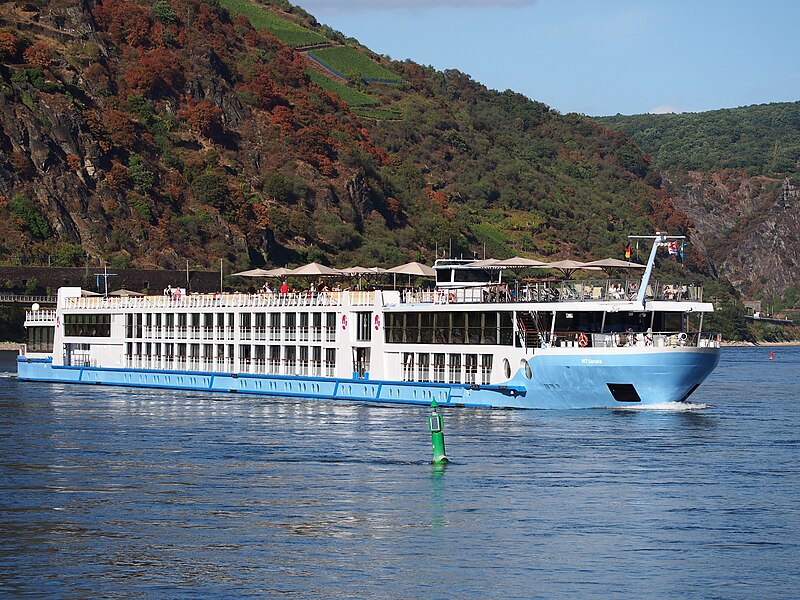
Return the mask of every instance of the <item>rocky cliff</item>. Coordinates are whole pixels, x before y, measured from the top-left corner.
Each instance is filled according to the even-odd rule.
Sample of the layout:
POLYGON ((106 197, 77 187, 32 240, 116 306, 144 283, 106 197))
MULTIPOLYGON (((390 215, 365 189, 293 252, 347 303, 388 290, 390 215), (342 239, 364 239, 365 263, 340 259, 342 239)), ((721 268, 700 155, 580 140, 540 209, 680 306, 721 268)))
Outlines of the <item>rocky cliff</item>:
POLYGON ((779 180, 758 176, 750 176, 740 171, 720 171, 711 173, 692 172, 685 176, 668 176, 669 185, 674 203, 688 215, 692 222, 692 241, 706 256, 712 272, 727 279, 746 297, 762 297, 783 296, 789 288, 797 288, 800 281, 800 189, 791 185, 789 179, 779 180))

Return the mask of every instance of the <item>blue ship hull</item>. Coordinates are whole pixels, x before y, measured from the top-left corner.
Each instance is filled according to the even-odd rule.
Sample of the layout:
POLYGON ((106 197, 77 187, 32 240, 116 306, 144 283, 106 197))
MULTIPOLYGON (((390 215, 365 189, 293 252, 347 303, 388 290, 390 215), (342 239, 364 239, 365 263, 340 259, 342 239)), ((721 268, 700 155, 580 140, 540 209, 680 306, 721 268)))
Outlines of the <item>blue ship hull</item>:
POLYGON ((56 366, 48 359, 18 357, 19 380, 203 391, 221 394, 232 393, 369 402, 429 405, 434 399, 439 405, 536 409, 577 409, 684 401, 717 366, 720 350, 715 348, 683 348, 624 353, 537 353, 527 361, 530 369, 522 368, 503 385, 480 385, 385 381, 312 377, 221 373, 215 372, 150 370, 144 369, 56 366))

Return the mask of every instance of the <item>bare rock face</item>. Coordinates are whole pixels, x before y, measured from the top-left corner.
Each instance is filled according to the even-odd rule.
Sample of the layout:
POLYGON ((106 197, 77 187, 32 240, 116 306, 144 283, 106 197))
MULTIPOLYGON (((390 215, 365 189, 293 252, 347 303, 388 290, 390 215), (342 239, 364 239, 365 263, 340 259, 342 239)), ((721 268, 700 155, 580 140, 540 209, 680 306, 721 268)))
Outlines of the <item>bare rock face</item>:
POLYGON ((762 177, 751 177, 735 171, 709 175, 691 174, 687 182, 679 186, 672 185, 679 191, 672 196, 675 205, 688 214, 694 225, 693 243, 706 253, 713 272, 729 279, 736 289, 747 296, 761 293, 779 295, 800 281, 800 246, 797 242, 800 238, 800 189, 793 187, 788 179, 783 182, 762 177))

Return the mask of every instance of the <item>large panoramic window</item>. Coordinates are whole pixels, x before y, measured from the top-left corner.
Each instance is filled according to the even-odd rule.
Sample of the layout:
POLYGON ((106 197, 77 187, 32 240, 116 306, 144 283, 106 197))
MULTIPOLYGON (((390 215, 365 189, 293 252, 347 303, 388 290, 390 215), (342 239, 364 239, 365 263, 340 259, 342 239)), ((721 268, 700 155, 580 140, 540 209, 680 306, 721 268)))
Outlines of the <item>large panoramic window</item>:
POLYGON ((390 313, 385 314, 385 334, 387 343, 396 343, 415 344, 419 343, 494 345, 512 345, 513 339, 512 313, 508 311, 492 311, 490 312, 390 313))
POLYGON ((111 315, 105 314, 64 314, 64 331, 66 336, 87 337, 110 337, 111 333, 111 315))

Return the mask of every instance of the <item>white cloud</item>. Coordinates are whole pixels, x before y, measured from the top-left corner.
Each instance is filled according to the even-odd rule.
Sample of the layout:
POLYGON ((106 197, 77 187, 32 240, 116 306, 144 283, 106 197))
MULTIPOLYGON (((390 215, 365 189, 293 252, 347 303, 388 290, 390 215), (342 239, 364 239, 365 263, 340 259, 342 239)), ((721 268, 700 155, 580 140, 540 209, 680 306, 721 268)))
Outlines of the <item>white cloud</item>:
POLYGON ((683 111, 672 105, 664 104, 665 105, 660 105, 653 108, 648 111, 649 114, 664 114, 679 113, 683 111))
POLYGON ((316 11, 337 12, 376 11, 414 11, 447 7, 468 8, 490 7, 501 8, 523 7, 535 5, 538 0, 297 0, 293 2, 312 14, 316 11))

